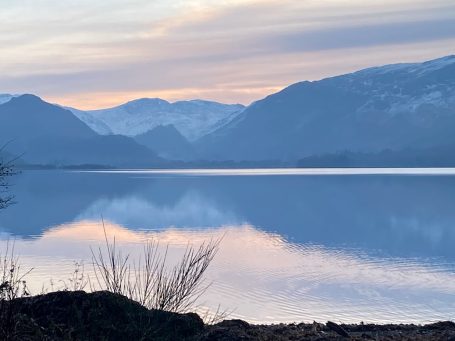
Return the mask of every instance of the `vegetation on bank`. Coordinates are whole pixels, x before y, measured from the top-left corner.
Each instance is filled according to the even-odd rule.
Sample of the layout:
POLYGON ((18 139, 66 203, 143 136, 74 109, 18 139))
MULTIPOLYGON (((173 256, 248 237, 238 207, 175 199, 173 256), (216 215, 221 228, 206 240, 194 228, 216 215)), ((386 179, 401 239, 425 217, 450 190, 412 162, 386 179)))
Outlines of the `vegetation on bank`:
POLYGON ((125 296, 139 303, 149 309, 155 309, 176 312, 185 312, 192 308, 196 301, 208 288, 203 276, 218 250, 220 240, 203 243, 197 248, 187 246, 185 253, 179 262, 169 269, 167 262, 167 246, 163 255, 160 251, 158 242, 147 241, 143 248, 142 254, 137 261, 131 260, 129 254, 125 254, 117 247, 115 238, 110 242, 104 228, 105 248, 92 249, 92 261, 96 283, 90 282, 91 287, 97 290, 106 290, 113 293, 125 296))
POLYGON ((109 239, 105 231, 105 245, 91 250, 94 275, 91 279, 84 274, 83 268, 77 263, 73 276, 66 281, 63 289, 34 296, 29 293, 26 278, 32 269, 23 269, 14 253, 14 244, 7 244, 7 249, 0 259, 0 340, 207 340, 355 340, 455 340, 455 322, 440 322, 423 326, 413 325, 378 325, 372 324, 340 325, 333 322, 305 324, 252 325, 242 320, 226 320, 226 313, 218 311, 207 321, 190 311, 194 310, 196 301, 208 287, 203 275, 216 254, 220 240, 208 242, 197 248, 188 247, 180 261, 170 268, 166 263, 167 251, 161 253, 157 243, 151 242, 145 244, 141 257, 134 261, 117 246, 115 238, 109 239))
POLYGON ((378 152, 354 152, 347 150, 334 153, 313 155, 300 159, 297 163, 297 167, 302 168, 373 168, 410 168, 455 167, 455 160, 452 153, 455 149, 454 145, 446 145, 423 149, 408 148, 399 150, 386 149, 378 152))
MULTIPOLYGON (((93 293, 100 292, 108 292, 114 294, 115 300, 126 300, 134 302, 147 311, 151 310, 172 313, 185 313, 195 308, 195 303, 207 289, 209 285, 204 278, 204 274, 217 252, 221 240, 211 241, 202 244, 196 248, 188 246, 181 259, 174 265, 168 265, 166 246, 164 253, 160 252, 159 244, 152 241, 146 243, 139 259, 132 259, 129 254, 123 253, 116 243, 115 236, 111 241, 104 228, 105 245, 92 250, 93 277, 86 275, 78 262, 72 276, 68 280, 63 282, 64 286, 60 292, 79 292, 85 290, 93 293)), ((22 270, 19 259, 14 253, 14 244, 7 243, 7 250, 0 258, 0 339, 5 340, 22 337, 24 332, 22 302, 41 302, 45 300, 62 296, 55 296, 55 291, 41 290, 44 295, 32 297, 27 285, 27 275, 34 269, 22 270)), ((207 317, 213 322, 225 317, 225 312, 218 311, 207 317)), ((84 296, 84 304, 92 305, 84 296)), ((64 306, 56 309, 65 309, 64 306)), ((46 315, 46 311, 41 312, 46 315)))
MULTIPOLYGON (((168 161, 153 165, 149 165, 139 168, 156 169, 224 169, 267 168, 293 168, 297 166, 294 162, 274 161, 232 161, 203 161, 168 161)), ((107 164, 40 164, 18 163, 17 168, 21 170, 95 170, 118 169, 124 169, 125 167, 120 167, 107 164)), ((139 167, 127 167, 134 169, 139 167)))
MULTIPOLYGON (((84 273, 83 265, 76 263, 74 273, 68 280, 64 281, 62 291, 68 292, 72 291, 76 292, 86 290, 91 292, 106 291, 118 296, 124 297, 135 302, 148 311, 149 309, 165 312, 182 313, 195 308, 195 303, 210 285, 204 280, 204 274, 217 252, 221 240, 210 241, 195 248, 188 245, 181 259, 173 266, 168 264, 168 248, 164 248, 164 253, 160 252, 160 245, 153 241, 147 241, 138 259, 132 259, 129 254, 123 253, 116 243, 115 235, 110 241, 103 224, 105 246, 92 249, 93 278, 84 273)), ((33 269, 23 270, 14 251, 14 243, 8 242, 3 254, 0 255, 0 339, 15 339, 24 333, 23 326, 21 321, 23 314, 19 306, 26 298, 30 298, 31 294, 27 286, 27 276, 33 269)), ((8 191, 8 178, 15 173, 12 163, 0 159, 0 209, 6 208, 12 201, 12 197, 8 191)), ((213 321, 224 316, 224 312, 218 311, 209 318, 213 321)), ((48 289, 43 288, 42 294, 48 293, 48 289)), ((56 291, 51 281, 51 291, 56 291)))

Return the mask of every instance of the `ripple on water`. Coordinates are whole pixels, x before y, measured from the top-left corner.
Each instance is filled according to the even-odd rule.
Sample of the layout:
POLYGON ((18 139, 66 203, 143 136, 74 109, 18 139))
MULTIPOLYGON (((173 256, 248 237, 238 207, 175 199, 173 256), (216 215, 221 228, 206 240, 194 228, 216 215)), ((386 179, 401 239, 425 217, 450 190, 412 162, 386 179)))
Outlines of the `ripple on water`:
MULTIPOLYGON (((223 309, 234 310, 232 316, 259 323, 324 320, 334 320, 342 322, 414 322, 418 323, 450 318, 455 312, 455 273, 453 264, 435 263, 430 260, 406 259, 373 256, 356 249, 335 249, 317 245, 302 245, 289 242, 279 235, 267 233, 248 225, 238 226, 227 226, 216 229, 167 229, 155 231, 133 231, 106 221, 105 225, 109 235, 116 235, 116 242, 134 256, 140 251, 139 245, 150 239, 158 240, 163 246, 169 244, 170 261, 178 259, 189 242, 195 245, 210 239, 223 238, 219 251, 207 274, 207 280, 212 283, 201 303, 215 311, 219 304, 223 309)), ((44 282, 53 279, 55 284, 68 278, 74 269, 74 261, 83 260, 88 264, 90 259, 90 246, 102 245, 104 236, 98 222, 78 222, 51 229, 36 238, 16 241, 16 248, 26 266, 31 266, 35 268, 29 278, 35 293, 40 291, 44 282)), ((86 272, 93 271, 89 265, 86 272)))

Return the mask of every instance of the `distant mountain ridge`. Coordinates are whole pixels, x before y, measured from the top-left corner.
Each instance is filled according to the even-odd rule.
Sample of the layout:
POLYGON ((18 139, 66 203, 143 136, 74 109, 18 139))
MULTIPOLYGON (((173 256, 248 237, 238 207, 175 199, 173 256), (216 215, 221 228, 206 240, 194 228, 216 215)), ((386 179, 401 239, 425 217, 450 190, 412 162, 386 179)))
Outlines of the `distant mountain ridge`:
POLYGON ((80 120, 70 111, 46 102, 34 95, 23 95, 13 98, 0 105, 0 136, 3 143, 10 142, 5 148, 6 152, 15 155, 20 155, 22 160, 27 163, 47 165, 78 165, 82 164, 105 165, 122 167, 133 166, 143 167, 156 165, 163 161, 151 150, 139 144, 130 137, 112 135, 106 136, 99 135, 80 120))
POLYGON ((13 98, 19 96, 19 95, 4 94, 0 94, 0 104, 3 104, 9 101, 13 98))
POLYGON ((50 104, 33 95, 0 95, 0 136, 4 143, 12 139, 15 148, 7 151, 17 155, 27 150, 24 160, 28 162, 63 164, 101 163, 105 165, 132 167, 148 167, 163 163, 164 159, 190 161, 201 166, 205 164, 298 164, 302 165, 315 164, 373 164, 377 166, 384 164, 455 164, 455 55, 420 63, 396 64, 370 68, 347 74, 310 82, 306 81, 294 84, 247 107, 197 100, 171 103, 160 99, 139 99, 111 109, 84 111, 50 104))
POLYGON ((312 155, 331 153, 339 151, 368 152, 377 152, 385 149, 426 148, 437 146, 455 145, 455 56, 449 56, 422 63, 400 64, 371 68, 349 74, 328 78, 318 81, 296 83, 279 92, 254 103, 244 110, 241 116, 198 141, 197 145, 202 155, 207 159, 230 160, 296 160, 312 155))
POLYGON ((72 112, 91 127, 92 129, 101 134, 113 133, 128 136, 134 136, 145 133, 158 126, 172 125, 186 138, 190 141, 196 140, 220 127, 220 123, 228 122, 236 117, 243 111, 245 107, 239 104, 223 104, 215 102, 200 100, 180 101, 172 103, 158 98, 144 98, 131 101, 116 107, 106 109, 83 111, 71 108, 69 108, 72 112))
MULTIPOLYGON (((117 165, 121 164, 126 165, 131 161, 131 155, 138 155, 134 151, 122 162, 107 150, 104 150, 104 155, 98 155, 98 159, 91 156, 95 153, 87 144, 85 140, 83 144, 80 139, 88 136, 73 136, 67 129, 83 126, 86 133, 92 137, 102 135, 106 138, 96 138, 97 148, 107 148, 109 141, 119 143, 120 137, 110 137, 116 135, 106 123, 91 113, 76 109, 48 103, 33 95, 20 95, 0 94, 0 106, 4 113, 0 119, 5 121, 3 126, 1 139, 5 141, 14 140, 13 151, 20 154, 27 151, 26 162, 57 164, 85 163, 117 165), (64 145, 66 149, 73 151, 73 155, 63 155, 62 149, 64 145), (47 123, 51 112, 53 116, 47 123), (79 145, 79 149, 75 149, 74 145, 79 145), (87 149, 85 155, 83 149, 87 149)), ((153 156, 160 155, 171 160, 193 160, 196 154, 192 145, 173 124, 157 125, 141 134, 133 135, 136 130, 127 128, 146 120, 145 124, 140 126, 141 130, 146 129, 149 123, 154 124, 161 121, 176 121, 182 125, 186 119, 188 128, 195 126, 197 130, 189 130, 193 135, 202 134, 208 129, 216 129, 236 116, 244 107, 240 105, 225 105, 213 102, 199 100, 171 103, 158 99, 142 99, 126 103, 117 114, 126 118, 118 124, 124 124, 130 134, 116 134, 128 137, 122 141, 132 148, 131 140, 146 154, 156 152, 153 156), (166 114, 170 106, 175 113, 171 115, 166 114), (155 112, 151 114, 147 113, 149 109, 155 112), (155 117, 156 111, 160 117, 155 117)), ((142 164, 135 159, 134 164, 142 164)))
POLYGON ((8 101, 0 106, 0 125, 1 135, 3 139, 16 141, 18 143, 25 143, 38 137, 57 137, 80 138, 89 138, 98 135, 70 112, 59 107, 45 102, 37 96, 26 94, 12 98, 8 101))

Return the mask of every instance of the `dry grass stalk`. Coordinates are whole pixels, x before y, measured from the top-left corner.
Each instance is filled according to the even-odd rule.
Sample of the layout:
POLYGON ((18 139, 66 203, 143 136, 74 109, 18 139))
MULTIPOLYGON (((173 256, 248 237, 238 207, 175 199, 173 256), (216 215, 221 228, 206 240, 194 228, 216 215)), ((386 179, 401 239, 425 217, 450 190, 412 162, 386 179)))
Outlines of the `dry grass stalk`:
POLYGON ((167 265, 168 246, 163 254, 159 253, 159 243, 151 241, 146 243, 143 250, 142 257, 136 262, 130 261, 130 255, 122 253, 117 247, 115 238, 110 242, 103 222, 105 241, 104 250, 100 246, 95 252, 92 248, 92 255, 95 278, 99 288, 129 297, 150 309, 156 309, 177 312, 186 312, 208 288, 209 284, 205 283, 203 276, 217 252, 221 240, 204 243, 197 248, 188 246, 181 260, 169 270, 167 265))
POLYGON ((32 269, 23 272, 19 262, 19 258, 15 256, 14 249, 14 243, 11 247, 8 240, 6 247, 5 253, 0 256, 0 338, 1 340, 17 339, 17 326, 15 316, 14 306, 9 302, 17 298, 28 296, 30 295, 25 278, 32 270, 32 269))
POLYGON ((234 309, 230 310, 226 309, 222 309, 220 305, 218 305, 217 310, 213 312, 208 309, 204 311, 199 311, 198 314, 199 314, 206 325, 214 325, 219 323, 227 319, 234 311, 234 309))
POLYGON ((29 269, 28 271, 22 272, 18 257, 15 256, 14 249, 14 243, 11 247, 9 240, 6 246, 5 254, 0 256, 0 301, 8 301, 20 297, 29 296, 30 294, 28 290, 25 278, 33 269, 29 269))

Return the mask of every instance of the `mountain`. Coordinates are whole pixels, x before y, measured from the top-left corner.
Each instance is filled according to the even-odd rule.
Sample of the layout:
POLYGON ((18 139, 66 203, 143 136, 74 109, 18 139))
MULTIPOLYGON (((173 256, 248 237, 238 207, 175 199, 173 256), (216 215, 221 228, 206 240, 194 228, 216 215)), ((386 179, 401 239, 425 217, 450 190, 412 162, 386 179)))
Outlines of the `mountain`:
POLYGON ((155 167, 165 162, 157 156, 155 152, 139 144, 133 139, 129 137, 118 135, 110 135, 106 136, 96 135, 95 137, 87 139, 63 138, 40 138, 33 141, 33 147, 29 148, 24 157, 25 160, 33 164, 48 164, 60 166, 77 165, 90 165, 127 168, 132 168, 155 167))
POLYGON ((0 94, 0 104, 6 103, 7 102, 13 98, 13 97, 17 97, 19 95, 4 94, 0 94))
POLYGON ((33 95, 23 95, 13 98, 0 106, 0 135, 3 143, 10 141, 6 147, 6 151, 15 155, 20 155, 23 160, 29 163, 42 164, 65 165, 90 164, 118 166, 151 166, 162 161, 156 154, 149 149, 140 145, 132 138, 112 135, 108 136, 100 136, 81 121, 70 111, 48 103, 33 95))
POLYGON ((93 130, 99 134, 104 135, 109 135, 113 134, 112 130, 109 127, 109 126, 102 121, 98 119, 92 115, 84 111, 69 107, 62 107, 70 111, 83 122, 86 124, 93 130))
POLYGON ((3 140, 14 140, 15 144, 25 143, 39 137, 57 137, 80 138, 89 138, 98 135, 70 112, 59 107, 45 102, 38 97, 33 95, 22 95, 13 98, 0 106, 0 135, 3 140))
POLYGON ((455 145, 440 146, 418 149, 408 148, 400 150, 385 150, 378 152, 365 153, 359 152, 342 151, 330 154, 315 155, 303 158, 297 162, 297 167, 308 168, 319 168, 334 167, 338 168, 359 167, 363 168, 378 167, 396 167, 400 168, 413 167, 455 167, 455 145))
POLYGON ((194 158, 194 154, 195 152, 190 142, 172 125, 160 125, 147 132, 136 136, 133 138, 139 143, 154 150, 161 157, 172 160, 189 160, 194 158))
POLYGON ((292 85, 251 105, 239 116, 226 125, 197 141, 197 147, 205 159, 232 160, 297 160, 311 155, 333 153, 346 150, 354 152, 369 153, 389 149, 398 150, 408 148, 416 149, 455 145, 455 55, 422 63, 400 64, 371 68, 348 74, 312 82, 306 81, 292 85))
POLYGON ((230 105, 207 101, 198 100, 186 101, 182 101, 171 103, 161 99, 144 98, 129 102, 113 108, 82 112, 75 109, 69 108, 72 112, 96 131, 101 134, 106 134, 105 128, 101 127, 98 122, 104 123, 112 133, 128 136, 135 136, 146 132, 160 125, 173 125, 186 138, 191 142, 207 134, 220 127, 220 123, 225 123, 231 121, 243 111, 244 107, 240 104, 230 105), (95 119, 95 123, 91 121, 95 119))

